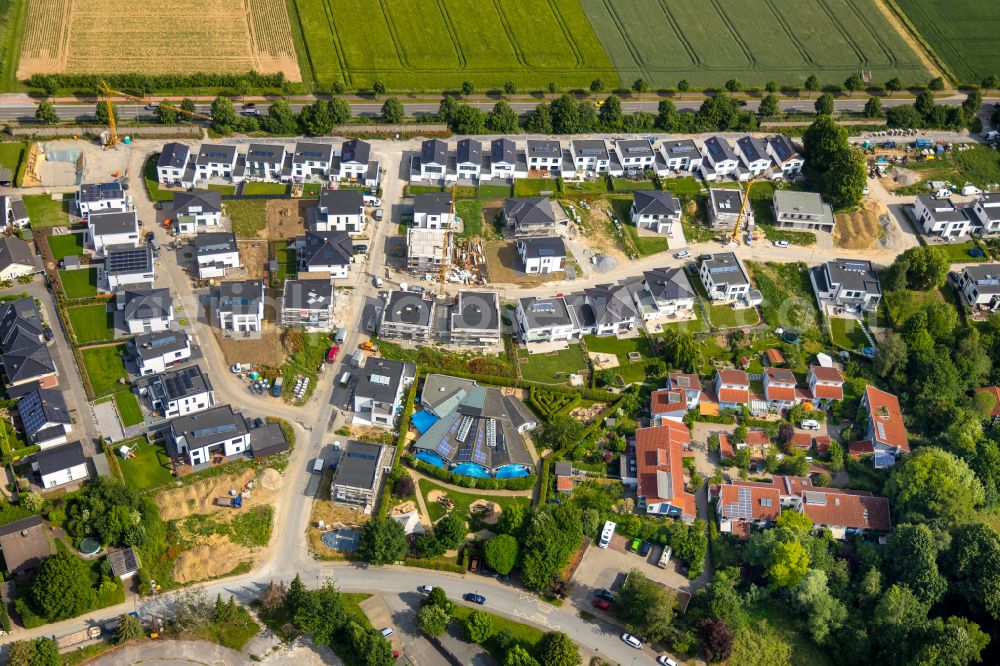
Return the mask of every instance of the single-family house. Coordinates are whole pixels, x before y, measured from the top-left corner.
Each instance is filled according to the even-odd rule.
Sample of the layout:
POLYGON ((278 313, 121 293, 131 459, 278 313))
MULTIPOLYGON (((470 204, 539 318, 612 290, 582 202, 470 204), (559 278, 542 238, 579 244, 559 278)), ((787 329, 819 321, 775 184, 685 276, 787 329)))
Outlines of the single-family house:
POLYGON ((386 339, 403 340, 426 344, 433 342, 432 335, 435 304, 433 300, 415 292, 392 290, 389 295, 379 323, 379 336, 386 339))
POLYGON ((443 267, 450 264, 453 251, 453 241, 450 233, 446 230, 424 229, 411 226, 407 231, 407 267, 410 271, 426 273, 440 273, 443 267))
POLYGON ((621 167, 627 172, 653 170, 655 161, 655 155, 651 143, 645 139, 628 139, 624 140, 615 140, 614 149, 621 167))
POLYGON ((591 175, 607 173, 610 163, 610 158, 606 143, 603 139, 578 139, 571 142, 570 149, 576 177, 581 178, 591 175))
POLYGON ((335 176, 338 181, 367 181, 371 163, 374 164, 377 178, 378 162, 371 162, 371 144, 359 139, 351 139, 343 143, 336 171, 330 176, 335 176))
POLYGON ((249 448, 249 430, 242 414, 234 411, 230 405, 221 405, 210 409, 177 417, 169 422, 169 431, 166 439, 168 454, 172 457, 182 456, 192 466, 210 463, 217 456, 233 457, 246 452, 249 448))
POLYGON ((728 369, 718 369, 713 382, 713 387, 720 409, 738 409, 745 405, 749 405, 750 399, 750 382, 748 374, 742 370, 728 369))
POLYGON ((483 167, 483 158, 482 143, 475 139, 466 138, 458 141, 457 147, 456 166, 457 180, 472 181, 478 181, 483 167))
POLYGON ((121 184, 117 182, 95 184, 81 184, 75 196, 76 208, 80 216, 85 217, 95 212, 110 210, 116 210, 123 211, 131 208, 131 197, 127 197, 121 184))
POLYGON ((834 539, 844 540, 866 532, 888 533, 891 529, 891 517, 888 498, 878 497, 864 491, 852 491, 843 489, 815 487, 801 493, 801 500, 797 503, 798 509, 812 520, 814 528, 829 530, 834 539))
POLYGON ((975 233, 982 236, 990 236, 1000 233, 1000 192, 982 192, 971 208, 971 216, 975 233))
POLYGON ((254 459, 259 461, 288 451, 290 447, 281 426, 278 422, 269 422, 262 425, 257 425, 251 429, 250 445, 254 459))
POLYGON ((844 392, 843 388, 845 381, 843 376, 837 368, 815 365, 811 365, 807 377, 807 386, 813 401, 822 403, 843 400, 844 392))
POLYGON ((666 172, 658 175, 666 175, 670 172, 694 172, 701 168, 703 157, 696 143, 690 138, 670 141, 663 141, 660 145, 660 152, 666 172))
POLYGON ((1000 264, 993 263, 965 266, 958 277, 958 288, 967 304, 973 308, 982 310, 995 311, 1000 310, 1000 264))
POLYGON ((395 426, 397 416, 401 409, 404 393, 416 376, 416 366, 412 363, 372 357, 367 360, 356 385, 353 401, 354 418, 353 423, 359 425, 371 425, 390 428, 395 426))
POLYGON ((776 190, 773 199, 773 208, 775 216, 775 226, 803 230, 817 230, 832 233, 835 222, 832 206, 823 202, 821 196, 817 193, 787 190, 776 190))
POLYGON ((289 280, 285 282, 279 319, 282 325, 288 327, 302 327, 308 331, 327 331, 333 328, 335 300, 333 287, 330 280, 314 279, 289 280))
POLYGON ((811 277, 818 300, 823 304, 840 307, 853 312, 864 312, 875 311, 880 303, 882 295, 878 274, 870 261, 862 259, 836 259, 811 269, 811 277))
POLYGON ((173 418, 206 410, 215 406, 215 395, 210 379, 198 365, 192 365, 139 380, 139 396, 146 399, 151 411, 165 418, 173 418))
POLYGON ((126 246, 135 247, 139 241, 139 221, 135 211, 107 211, 105 212, 95 212, 89 215, 87 221, 87 231, 85 235, 85 241, 98 255, 103 256, 108 246, 126 246))
POLYGON ((563 297, 540 298, 532 297, 519 298, 515 312, 519 337, 522 343, 537 342, 549 342, 573 339, 579 335, 579 327, 574 314, 563 297))
POLYGON ((796 404, 796 377, 789 369, 770 366, 764 370, 763 384, 765 399, 770 407, 781 409, 787 408, 796 404))
POLYGON ((111 567, 112 575, 121 580, 128 580, 138 575, 140 566, 137 552, 133 546, 128 547, 112 551, 108 553, 108 561, 111 567))
POLYGON ((940 198, 928 195, 921 195, 916 197, 913 210, 913 214, 925 235, 936 236, 947 239, 969 235, 973 225, 969 215, 973 209, 955 205, 950 199, 940 198))
POLYGON ((34 456, 31 463, 32 470, 38 474, 41 486, 46 490, 77 481, 89 479, 88 460, 84 454, 81 442, 76 441, 41 451, 34 456))
POLYGON ((564 271, 564 264, 567 254, 563 238, 556 236, 538 237, 522 238, 517 241, 517 249, 523 263, 525 273, 532 274, 547 274, 564 271))
POLYGON ((263 283, 259 280, 247 280, 243 281, 225 281, 220 283, 216 307, 217 320, 219 327, 227 337, 254 337, 259 335, 263 328, 264 306, 264 292, 263 283))
POLYGON ((0 226, 18 228, 24 228, 28 226, 30 222, 26 207, 22 199, 11 196, 0 196, 0 226))
POLYGON ((777 170, 769 177, 773 179, 779 176, 790 181, 800 175, 805 162, 804 158, 787 135, 774 135, 767 138, 767 152, 780 169, 780 175, 777 170))
POLYGON ((583 291, 566 295, 564 301, 573 312, 580 334, 607 335, 616 335, 634 329, 638 318, 638 313, 632 298, 632 294, 627 286, 603 284, 588 288, 583 291))
POLYGON ((39 564, 53 553, 53 548, 47 535, 50 528, 40 514, 38 514, 0 526, 0 550, 10 576, 18 575, 37 568, 39 564))
POLYGON ((779 489, 774 483, 750 483, 742 482, 722 484, 718 489, 718 498, 716 509, 721 532, 738 535, 744 538, 749 536, 750 528, 764 529, 771 526, 780 514, 782 507, 779 489))
POLYGON ((193 187, 193 170, 190 164, 191 158, 191 150, 187 145, 176 142, 168 142, 163 147, 157 162, 157 179, 159 184, 189 187, 193 187))
POLYGON ((527 177, 526 163, 519 171, 518 166, 518 155, 515 142, 506 138, 499 138, 492 141, 490 145, 489 164, 489 179, 512 180, 518 177, 527 177))
POLYGON ((651 425, 662 425, 666 419, 681 421, 686 413, 699 405, 703 385, 697 374, 675 373, 669 373, 665 388, 652 391, 650 408, 651 418, 651 425))
POLYGON ((740 164, 740 158, 726 139, 716 136, 712 136, 704 142, 700 170, 703 178, 708 181, 712 181, 729 176, 735 176, 740 164))
POLYGON ((695 496, 685 491, 682 460, 682 449, 690 440, 687 425, 667 420, 663 425, 636 430, 635 437, 637 472, 637 510, 647 513, 681 518, 684 522, 691 522, 696 518, 695 496))
POLYGON ((867 413, 867 433, 866 438, 872 442, 875 468, 880 469, 893 466, 896 459, 910 451, 909 441, 900 406, 896 396, 868 385, 861 401, 861 409, 867 413))
POLYGON ((198 275, 200 279, 223 278, 228 270, 238 268, 241 264, 235 234, 228 232, 199 233, 194 239, 198 275))
POLYGON ((311 273, 328 273, 331 279, 347 278, 353 255, 353 247, 351 239, 347 232, 341 231, 320 232, 307 230, 304 236, 298 237, 295 242, 296 255, 299 271, 311 273))
POLYGON ((291 160, 291 177, 295 182, 312 181, 325 181, 330 173, 334 158, 334 146, 328 143, 306 142, 299 142, 295 145, 291 160))
POLYGON ((755 300, 750 278, 741 261, 731 252, 723 252, 708 256, 701 261, 699 269, 699 276, 711 301, 731 302, 744 300, 748 301, 755 300))
POLYGON ((744 195, 741 190, 733 189, 725 189, 709 188, 709 196, 708 209, 710 226, 714 229, 723 230, 734 230, 739 219, 742 229, 748 229, 754 226, 755 222, 754 213, 749 203, 744 207, 744 195))
POLYGON ((675 316, 680 313, 693 311, 695 295, 694 290, 684 270, 680 268, 659 268, 643 272, 642 280, 635 283, 633 297, 640 316, 644 320, 675 316))
POLYGON ((737 140, 737 149, 744 170, 740 174, 740 180, 746 180, 759 177, 772 168, 773 164, 772 158, 768 151, 767 143, 762 139, 747 135, 737 140))
POLYGON ((561 145, 559 141, 553 140, 527 140, 526 147, 527 168, 529 172, 534 171, 546 172, 557 174, 561 172, 563 158, 561 145))
POLYGON ((631 209, 631 221, 637 228, 648 229, 657 233, 663 233, 670 234, 674 224, 679 224, 681 220, 682 208, 678 199, 670 192, 654 190, 638 190, 633 193, 633 203, 631 209))
POLYGON ((217 228, 221 226, 222 216, 222 201, 220 192, 207 190, 195 190, 197 191, 175 193, 173 197, 173 209, 178 232, 182 234, 194 234, 209 228, 217 228))
POLYGON ((504 228, 515 236, 553 235, 558 226, 568 220, 560 205, 546 197, 540 197, 505 199, 503 203, 504 228))
POLYGON ((349 440, 341 453, 330 487, 330 497, 335 503, 358 507, 366 514, 371 514, 377 501, 383 477, 391 470, 395 447, 359 441, 349 440))
POLYGON ((363 231, 365 223, 364 203, 362 191, 348 189, 325 190, 320 193, 318 206, 307 213, 309 229, 319 232, 338 231, 352 233, 359 233, 363 231))
POLYGON ((416 196, 414 200, 413 226, 422 229, 442 230, 451 228, 455 217, 452 202, 452 196, 450 192, 443 192, 439 193, 423 193, 416 196))
POLYGON ((151 288, 155 276, 152 248, 148 245, 137 247, 127 245, 105 246, 105 254, 102 286, 108 291, 112 292, 128 287, 151 288))
POLYGON ((194 161, 195 177, 196 181, 204 181, 212 179, 222 179, 234 182, 240 182, 243 178, 243 169, 237 169, 237 165, 240 160, 240 156, 237 147, 233 145, 213 144, 202 144, 198 154, 194 161))
POLYGON ((463 290, 458 293, 455 304, 451 308, 449 321, 448 342, 455 346, 480 348, 498 346, 501 342, 501 320, 499 296, 496 292, 463 290))
POLYGON ((10 396, 17 399, 16 407, 20 428, 30 443, 38 446, 43 450, 64 444, 68 441, 68 435, 71 431, 73 420, 68 410, 64 394, 59 390, 44 388, 37 382, 16 387, 9 392, 10 396))
POLYGON ((284 145, 272 144, 250 143, 245 160, 245 169, 244 176, 246 180, 251 181, 277 182, 281 180, 283 170, 286 162, 287 152, 284 145))
POLYGON ((182 331, 163 331, 165 332, 143 334, 136 336, 131 342, 132 350, 140 375, 146 376, 165 372, 167 368, 191 358, 191 344, 189 335, 182 331))
POLYGON ((6 379, 6 387, 21 386, 37 380, 46 389, 58 384, 57 368, 44 342, 41 314, 33 298, 25 297, 0 304, 0 347, 2 354, 0 360, 6 379))
POLYGON ((11 281, 21 277, 31 275, 42 270, 39 262, 26 241, 12 236, 2 236, 0 240, 0 280, 11 281))
POLYGON ((418 182, 444 182, 449 175, 448 168, 448 146, 445 141, 438 139, 429 139, 422 142, 420 153, 413 158, 411 174, 411 180, 418 182))
POLYGON ((167 330, 174 319, 173 302, 169 290, 165 288, 156 289, 127 289, 116 293, 116 308, 121 311, 124 323, 130 334, 136 334, 156 332, 167 330))

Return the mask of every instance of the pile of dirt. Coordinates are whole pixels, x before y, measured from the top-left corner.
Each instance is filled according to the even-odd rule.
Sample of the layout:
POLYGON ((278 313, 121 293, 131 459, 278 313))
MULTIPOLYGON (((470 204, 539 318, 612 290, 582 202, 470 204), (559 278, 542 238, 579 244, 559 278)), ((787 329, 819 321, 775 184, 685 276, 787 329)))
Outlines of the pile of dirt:
POLYGON ((186 518, 188 515, 214 513, 222 508, 213 505, 214 498, 229 497, 231 490, 241 491, 254 476, 253 470, 246 470, 237 476, 225 476, 208 478, 189 485, 159 493, 156 500, 160 508, 161 518, 166 521, 186 518))
POLYGON ((869 201, 863 208, 847 213, 840 213, 836 215, 836 223, 833 234, 833 241, 836 247, 855 250, 873 249, 879 240, 881 232, 878 220, 879 215, 876 202, 869 201))
POLYGON ((498 503, 480 499, 473 502, 469 507, 470 513, 479 515, 482 523, 492 525, 498 522, 502 509, 498 503))
POLYGON ((173 578, 180 583, 184 583, 202 580, 227 574, 245 561, 249 560, 251 556, 248 549, 232 542, 226 537, 213 534, 206 539, 203 543, 178 555, 174 565, 173 578))
POLYGON ((280 489, 282 481, 281 475, 277 470, 270 468, 266 468, 259 476, 257 482, 260 487, 265 490, 276 491, 280 489))
POLYGON ((620 365, 618 357, 614 354, 601 353, 597 352, 587 352, 592 361, 594 368, 598 370, 616 368, 620 365))
POLYGON ((391 511, 391 515, 404 515, 411 512, 416 511, 416 506, 415 502, 411 500, 402 503, 394 507, 391 511))
POLYGON ((271 240, 289 240, 304 233, 307 209, 316 207, 316 200, 296 199, 289 200, 285 199, 269 200, 267 206, 267 220, 266 235, 271 240))

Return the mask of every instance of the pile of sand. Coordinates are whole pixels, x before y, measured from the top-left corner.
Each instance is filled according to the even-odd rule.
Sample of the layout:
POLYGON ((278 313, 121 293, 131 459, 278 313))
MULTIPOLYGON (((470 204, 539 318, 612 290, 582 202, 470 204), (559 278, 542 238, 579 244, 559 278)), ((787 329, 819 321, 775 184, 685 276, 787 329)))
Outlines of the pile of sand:
POLYGON ((446 493, 440 490, 431 490, 427 495, 427 502, 432 503, 437 502, 441 498, 446 496, 446 493))
POLYGON ((227 574, 249 558, 249 550, 232 542, 226 537, 213 534, 201 544, 188 551, 181 553, 175 561, 173 575, 174 579, 180 583, 184 583, 202 580, 227 574))
POLYGON ((470 513, 480 515, 483 523, 492 525, 497 523, 502 509, 498 503, 480 499, 473 502, 470 506, 470 513))
POLYGON ((617 355, 597 352, 587 352, 592 361, 593 365, 596 369, 606 369, 617 368, 620 364, 617 355))
POLYGON ((874 248, 879 240, 881 231, 878 219, 878 208, 870 201, 863 208, 847 213, 836 214, 836 224, 833 234, 834 243, 836 247, 859 250, 874 248))
POLYGON ((276 470, 272 468, 266 468, 260 474, 257 481, 258 485, 263 489, 272 491, 276 491, 280 489, 282 481, 281 474, 276 470))
POLYGON ((391 513, 394 515, 402 515, 407 514, 411 512, 416 511, 416 505, 414 501, 407 501, 396 506, 392 509, 391 513))

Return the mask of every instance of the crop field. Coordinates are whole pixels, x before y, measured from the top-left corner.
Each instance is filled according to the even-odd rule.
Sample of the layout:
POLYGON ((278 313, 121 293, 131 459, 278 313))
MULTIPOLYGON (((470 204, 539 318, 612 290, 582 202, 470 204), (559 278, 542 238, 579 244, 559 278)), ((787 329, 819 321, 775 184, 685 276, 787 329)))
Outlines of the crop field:
POLYGON ((293 0, 309 61, 302 63, 318 84, 327 86, 337 81, 349 88, 366 88, 379 79, 390 89, 438 91, 457 88, 467 80, 481 89, 496 88, 511 80, 523 88, 542 88, 553 82, 561 87, 588 86, 594 78, 604 78, 611 87, 619 79, 578 0, 395 0, 378 2, 371 0, 293 0))
POLYGON ((144 73, 148 74, 243 73, 252 70, 262 73, 284 72, 286 80, 301 81, 291 29, 283 0, 216 0, 206 3, 195 0, 120 0, 111 7, 97 0, 28 0, 27 16, 17 76, 22 80, 36 73, 144 73))
POLYGON ((896 0, 897 4, 931 47, 961 82, 978 83, 985 77, 1000 73, 1000 31, 997 26, 1000 21, 1000 4, 993 0, 951 0, 944 2, 937 0, 896 0))
MULTIPOLYGON (((873 81, 880 82, 897 75, 906 82, 925 82, 929 76, 927 68, 886 17, 867 0, 659 0, 580 0, 596 33, 625 83, 643 77, 654 87, 675 87, 680 79, 687 79, 694 86, 717 86, 734 77, 746 85, 760 85, 772 80, 784 85, 800 84, 811 74, 816 74, 823 82, 839 84, 853 73, 871 69, 873 81)), ((922 4, 933 4, 932 0, 913 0, 922 4)))

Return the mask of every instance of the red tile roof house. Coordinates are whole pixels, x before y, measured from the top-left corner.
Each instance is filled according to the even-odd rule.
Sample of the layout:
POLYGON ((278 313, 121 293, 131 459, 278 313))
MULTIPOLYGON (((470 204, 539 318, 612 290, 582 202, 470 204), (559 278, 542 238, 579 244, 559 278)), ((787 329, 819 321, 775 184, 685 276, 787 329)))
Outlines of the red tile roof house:
POLYGON ((808 388, 814 402, 819 403, 826 401, 839 401, 843 399, 843 392, 844 378, 838 369, 819 366, 810 366, 807 381, 808 388))
POLYGON ((690 441, 688 428, 682 424, 668 420, 664 425, 638 429, 635 436, 636 440, 637 481, 638 508, 648 513, 678 517, 688 523, 696 518, 695 498, 693 494, 685 492, 682 459, 682 447, 690 441))
POLYGON ((796 399, 796 379, 793 373, 788 369, 773 367, 769 367, 765 370, 763 380, 765 399, 770 407, 782 409, 794 406, 796 399))
POLYGON ((720 409, 739 409, 744 405, 748 405, 750 400, 750 379, 745 371, 731 369, 719 369, 713 382, 713 387, 720 409))
POLYGON ((727 484, 719 487, 717 506, 716 504, 720 532, 737 534, 744 538, 749 537, 749 527, 753 526, 762 529, 769 527, 781 513, 781 503, 778 488, 771 484, 727 484))
POLYGON ((662 425, 664 419, 682 420, 686 412, 698 406, 701 396, 702 386, 700 377, 694 374, 670 373, 667 379, 666 388, 655 391, 651 394, 651 420, 653 425, 662 425))
POLYGON ((733 458, 735 454, 735 449, 729 438, 726 434, 720 433, 719 436, 720 454, 720 458, 724 460, 733 458))
POLYGON ((910 452, 908 437, 897 397, 869 385, 861 401, 861 407, 868 412, 867 438, 873 442, 874 464, 876 470, 893 466, 898 457, 910 452))
POLYGON ((792 447, 803 450, 808 450, 812 447, 813 439, 809 433, 802 432, 795 432, 792 437, 791 442, 792 447))

